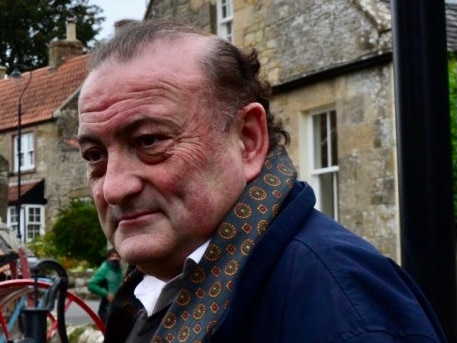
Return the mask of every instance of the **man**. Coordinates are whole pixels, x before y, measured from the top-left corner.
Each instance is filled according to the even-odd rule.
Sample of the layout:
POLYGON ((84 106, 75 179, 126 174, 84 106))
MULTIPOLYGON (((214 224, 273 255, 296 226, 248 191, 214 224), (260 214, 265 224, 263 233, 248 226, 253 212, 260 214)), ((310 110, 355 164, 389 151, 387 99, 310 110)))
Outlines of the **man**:
POLYGON ((398 266, 381 255, 370 245, 313 208, 316 199, 308 184, 295 181, 296 173, 284 149, 289 137, 269 109, 269 87, 258 78, 260 66, 255 53, 245 54, 225 40, 179 24, 146 22, 133 24, 120 30, 113 39, 99 46, 93 54, 91 70, 81 90, 79 140, 81 153, 88 166, 88 180, 105 234, 124 260, 133 266, 118 293, 107 322, 105 342, 444 342, 444 337, 432 311, 418 289, 398 266))
POLYGON ((120 262, 120 256, 114 248, 108 249, 107 258, 99 267, 88 282, 87 287, 89 291, 101 297, 101 300, 99 305, 98 314, 101 320, 105 323, 109 309, 116 293, 121 283, 123 275, 120 262))

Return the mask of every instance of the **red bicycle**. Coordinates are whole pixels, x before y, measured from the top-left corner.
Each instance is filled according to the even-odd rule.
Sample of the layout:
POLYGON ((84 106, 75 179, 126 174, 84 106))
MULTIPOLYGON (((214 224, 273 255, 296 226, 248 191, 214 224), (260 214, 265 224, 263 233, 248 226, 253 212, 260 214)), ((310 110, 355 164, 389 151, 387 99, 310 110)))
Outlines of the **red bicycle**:
POLYGON ((26 342, 32 339, 37 343, 44 343, 48 341, 57 333, 61 343, 67 343, 68 339, 66 330, 65 313, 71 306, 76 305, 92 319, 95 328, 103 334, 105 329, 104 324, 96 313, 87 305, 83 299, 67 290, 68 278, 65 269, 55 261, 49 260, 42 261, 32 268, 33 277, 30 276, 26 260, 22 251, 18 253, 13 253, 2 255, 0 261, 0 267, 5 264, 10 264, 12 279, 0 282, 0 324, 1 330, 0 343, 13 342, 26 342), (16 266, 18 258, 21 262, 22 279, 18 274, 16 266))

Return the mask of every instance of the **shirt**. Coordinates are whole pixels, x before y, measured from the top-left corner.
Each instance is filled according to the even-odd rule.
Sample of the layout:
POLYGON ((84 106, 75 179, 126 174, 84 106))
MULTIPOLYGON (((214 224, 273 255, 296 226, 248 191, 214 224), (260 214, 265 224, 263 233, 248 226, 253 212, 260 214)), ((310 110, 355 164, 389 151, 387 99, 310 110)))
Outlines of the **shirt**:
POLYGON ((208 240, 191 253, 186 259, 184 264, 182 273, 167 282, 165 282, 151 275, 145 275, 143 279, 136 287, 134 291, 135 297, 140 301, 147 311, 148 317, 158 312, 173 302, 173 300, 180 290, 183 278, 188 274, 194 265, 198 264, 203 256, 206 249, 209 244, 210 240, 208 240))

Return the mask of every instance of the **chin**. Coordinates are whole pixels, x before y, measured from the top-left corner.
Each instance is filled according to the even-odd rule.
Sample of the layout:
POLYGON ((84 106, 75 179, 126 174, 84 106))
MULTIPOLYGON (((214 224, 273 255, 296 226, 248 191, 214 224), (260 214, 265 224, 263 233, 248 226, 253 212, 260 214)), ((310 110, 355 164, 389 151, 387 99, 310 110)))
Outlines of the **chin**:
POLYGON ((150 239, 143 239, 139 238, 135 239, 131 238, 130 239, 124 240, 116 245, 118 251, 123 260, 127 263, 137 265, 142 264, 158 259, 161 253, 157 246, 150 244, 150 239))

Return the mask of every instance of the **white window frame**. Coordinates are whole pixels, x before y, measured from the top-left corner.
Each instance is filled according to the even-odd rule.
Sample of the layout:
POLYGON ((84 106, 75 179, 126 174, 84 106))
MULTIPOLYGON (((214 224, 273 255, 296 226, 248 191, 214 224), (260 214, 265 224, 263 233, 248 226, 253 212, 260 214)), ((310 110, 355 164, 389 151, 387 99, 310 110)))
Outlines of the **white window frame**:
POLYGON ((15 206, 9 206, 7 209, 7 225, 16 232, 17 232, 17 221, 18 223, 17 215, 17 211, 16 213, 17 207, 15 206))
MULTIPOLYGON (((21 133, 21 154, 22 158, 20 159, 21 163, 21 171, 27 171, 34 170, 35 166, 35 148, 34 133, 32 132, 21 133)), ((14 172, 18 172, 18 163, 19 159, 18 152, 18 137, 16 134, 14 137, 14 172)))
POLYGON ((310 182, 316 194, 316 208, 332 216, 335 220, 339 220, 339 212, 338 205, 339 201, 338 184, 338 176, 339 168, 338 161, 333 161, 331 156, 334 156, 332 149, 336 147, 337 141, 332 145, 331 138, 329 142, 328 132, 331 136, 331 123, 330 117, 333 113, 335 117, 335 130, 337 129, 336 124, 336 118, 337 114, 335 109, 326 109, 312 112, 308 117, 308 132, 310 152, 310 182), (319 116, 325 116, 326 130, 327 134, 323 142, 316 137, 316 128, 313 121, 319 116), (316 165, 316 161, 321 158, 322 146, 325 145, 327 160, 323 165, 316 165), (323 178, 331 177, 331 190, 325 190, 325 184, 323 178), (332 192, 330 196, 325 197, 325 191, 332 192), (333 203, 329 204, 323 202, 330 199, 333 203))
POLYGON ((26 215, 26 233, 27 241, 32 240, 37 237, 44 235, 44 207, 40 205, 25 205, 26 215), (32 226, 34 228, 32 231, 32 226))
MULTIPOLYGON (((21 235, 24 241, 29 241, 39 236, 44 235, 45 231, 45 206, 41 205, 33 204, 22 204, 20 212, 21 212, 21 227, 20 229, 21 235), (35 225, 39 227, 36 234, 31 235, 32 233, 30 228, 35 225), (34 220, 31 217, 34 211, 38 211, 36 214, 39 216, 38 220, 34 220)), ((7 213, 7 225, 15 231, 13 232, 17 232, 17 225, 16 206, 9 206, 7 213)))
POLYGON ((233 43, 233 0, 217 0, 217 34, 221 37, 233 43))

